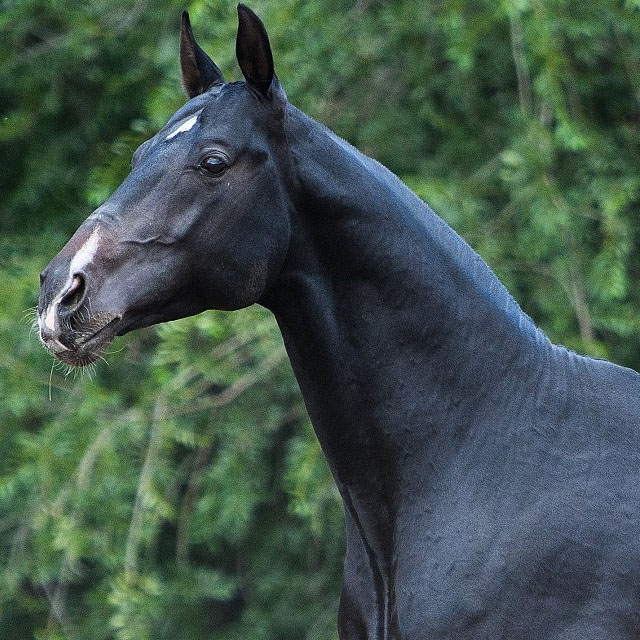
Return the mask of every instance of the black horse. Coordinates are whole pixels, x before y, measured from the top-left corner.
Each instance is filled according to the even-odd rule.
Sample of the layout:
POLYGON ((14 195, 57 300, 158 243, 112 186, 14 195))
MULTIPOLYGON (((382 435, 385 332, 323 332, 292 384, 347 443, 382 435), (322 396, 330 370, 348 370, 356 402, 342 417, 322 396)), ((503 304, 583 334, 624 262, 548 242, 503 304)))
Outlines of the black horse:
POLYGON ((471 248, 386 169, 290 105, 274 72, 268 37, 260 19, 240 4, 236 56, 246 82, 226 83, 219 69, 196 43, 185 13, 179 46, 183 83, 190 100, 133 157, 132 171, 115 193, 87 219, 42 275, 39 318, 42 341, 61 360, 78 366, 95 360, 116 334, 214 308, 232 310, 259 302, 276 316, 318 437, 345 503, 347 550, 338 625, 341 639, 638 640, 640 633, 640 379, 632 370, 580 356, 550 343, 471 248))

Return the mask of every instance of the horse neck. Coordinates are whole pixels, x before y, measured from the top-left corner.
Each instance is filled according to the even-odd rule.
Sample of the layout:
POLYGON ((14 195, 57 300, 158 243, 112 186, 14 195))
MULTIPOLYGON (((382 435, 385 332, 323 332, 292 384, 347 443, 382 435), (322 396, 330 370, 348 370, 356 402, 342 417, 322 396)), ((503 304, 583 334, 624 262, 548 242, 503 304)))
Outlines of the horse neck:
POLYGON ((293 108, 288 115, 287 133, 297 189, 294 205, 290 251, 280 277, 264 302, 277 318, 295 372, 321 444, 341 488, 357 485, 364 477, 393 486, 408 451, 419 465, 439 439, 464 439, 459 431, 471 428, 473 417, 492 410, 535 373, 549 342, 523 312, 479 256, 393 174, 293 108))

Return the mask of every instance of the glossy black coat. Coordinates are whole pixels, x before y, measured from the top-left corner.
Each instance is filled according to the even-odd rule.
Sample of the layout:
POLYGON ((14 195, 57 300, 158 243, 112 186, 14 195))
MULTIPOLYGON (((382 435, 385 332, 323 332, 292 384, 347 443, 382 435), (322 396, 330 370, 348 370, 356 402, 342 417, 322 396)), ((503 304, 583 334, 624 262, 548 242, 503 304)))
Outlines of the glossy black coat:
POLYGON ((46 270, 40 304, 41 316, 69 282, 70 260, 97 226, 102 240, 82 275, 83 289, 55 308, 62 319, 56 338, 66 361, 90 356, 117 333, 212 308, 235 309, 257 302, 274 312, 317 434, 345 504, 347 550, 338 625, 341 640, 481 640, 628 640, 640 638, 640 377, 633 371, 555 347, 522 311, 478 255, 395 176, 289 104, 275 75, 267 35, 256 16, 241 5, 237 53, 247 83, 225 84, 219 70, 195 43, 186 17, 181 37, 183 84, 192 99, 136 155, 133 171, 107 203, 93 214, 46 270), (219 176, 208 175, 199 163, 213 152, 225 154, 229 167, 219 176), (197 128, 166 140, 176 123, 201 110, 197 128), (103 340, 93 337, 100 318, 110 323, 103 340))

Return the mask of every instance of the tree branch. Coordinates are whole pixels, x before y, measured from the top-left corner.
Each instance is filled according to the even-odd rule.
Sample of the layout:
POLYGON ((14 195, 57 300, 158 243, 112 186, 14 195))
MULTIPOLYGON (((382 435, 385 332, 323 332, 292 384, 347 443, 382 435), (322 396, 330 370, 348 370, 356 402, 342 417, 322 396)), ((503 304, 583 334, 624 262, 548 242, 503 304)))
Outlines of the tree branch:
POLYGON ((153 468, 160 447, 161 437, 161 424, 166 418, 166 411, 163 397, 159 396, 156 400, 154 407, 150 437, 145 460, 141 471, 125 549, 125 573, 127 577, 134 577, 137 573, 138 549, 144 513, 144 500, 150 486, 153 468))
POLYGON ((514 11, 510 17, 510 35, 512 52, 517 78, 519 99, 521 111, 524 117, 528 117, 532 111, 532 99, 531 82, 524 49, 524 37, 522 23, 518 11, 514 11))

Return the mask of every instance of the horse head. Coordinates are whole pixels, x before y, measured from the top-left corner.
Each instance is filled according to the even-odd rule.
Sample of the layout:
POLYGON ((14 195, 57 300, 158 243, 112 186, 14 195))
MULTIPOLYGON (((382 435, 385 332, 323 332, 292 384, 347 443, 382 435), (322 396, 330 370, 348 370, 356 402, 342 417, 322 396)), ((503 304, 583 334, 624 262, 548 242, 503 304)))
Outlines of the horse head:
POLYGON ((275 74, 268 36, 260 19, 243 4, 238 6, 239 23, 235 50, 245 81, 226 83, 220 70, 195 41, 187 13, 183 13, 180 40, 181 81, 189 100, 156 135, 142 144, 134 153, 130 174, 105 203, 92 213, 42 273, 38 317, 41 341, 59 359, 74 366, 95 362, 114 338, 133 329, 195 314, 207 309, 238 309, 259 301, 276 278, 285 259, 290 234, 289 201, 285 182, 287 159, 283 126, 287 99, 275 74))

